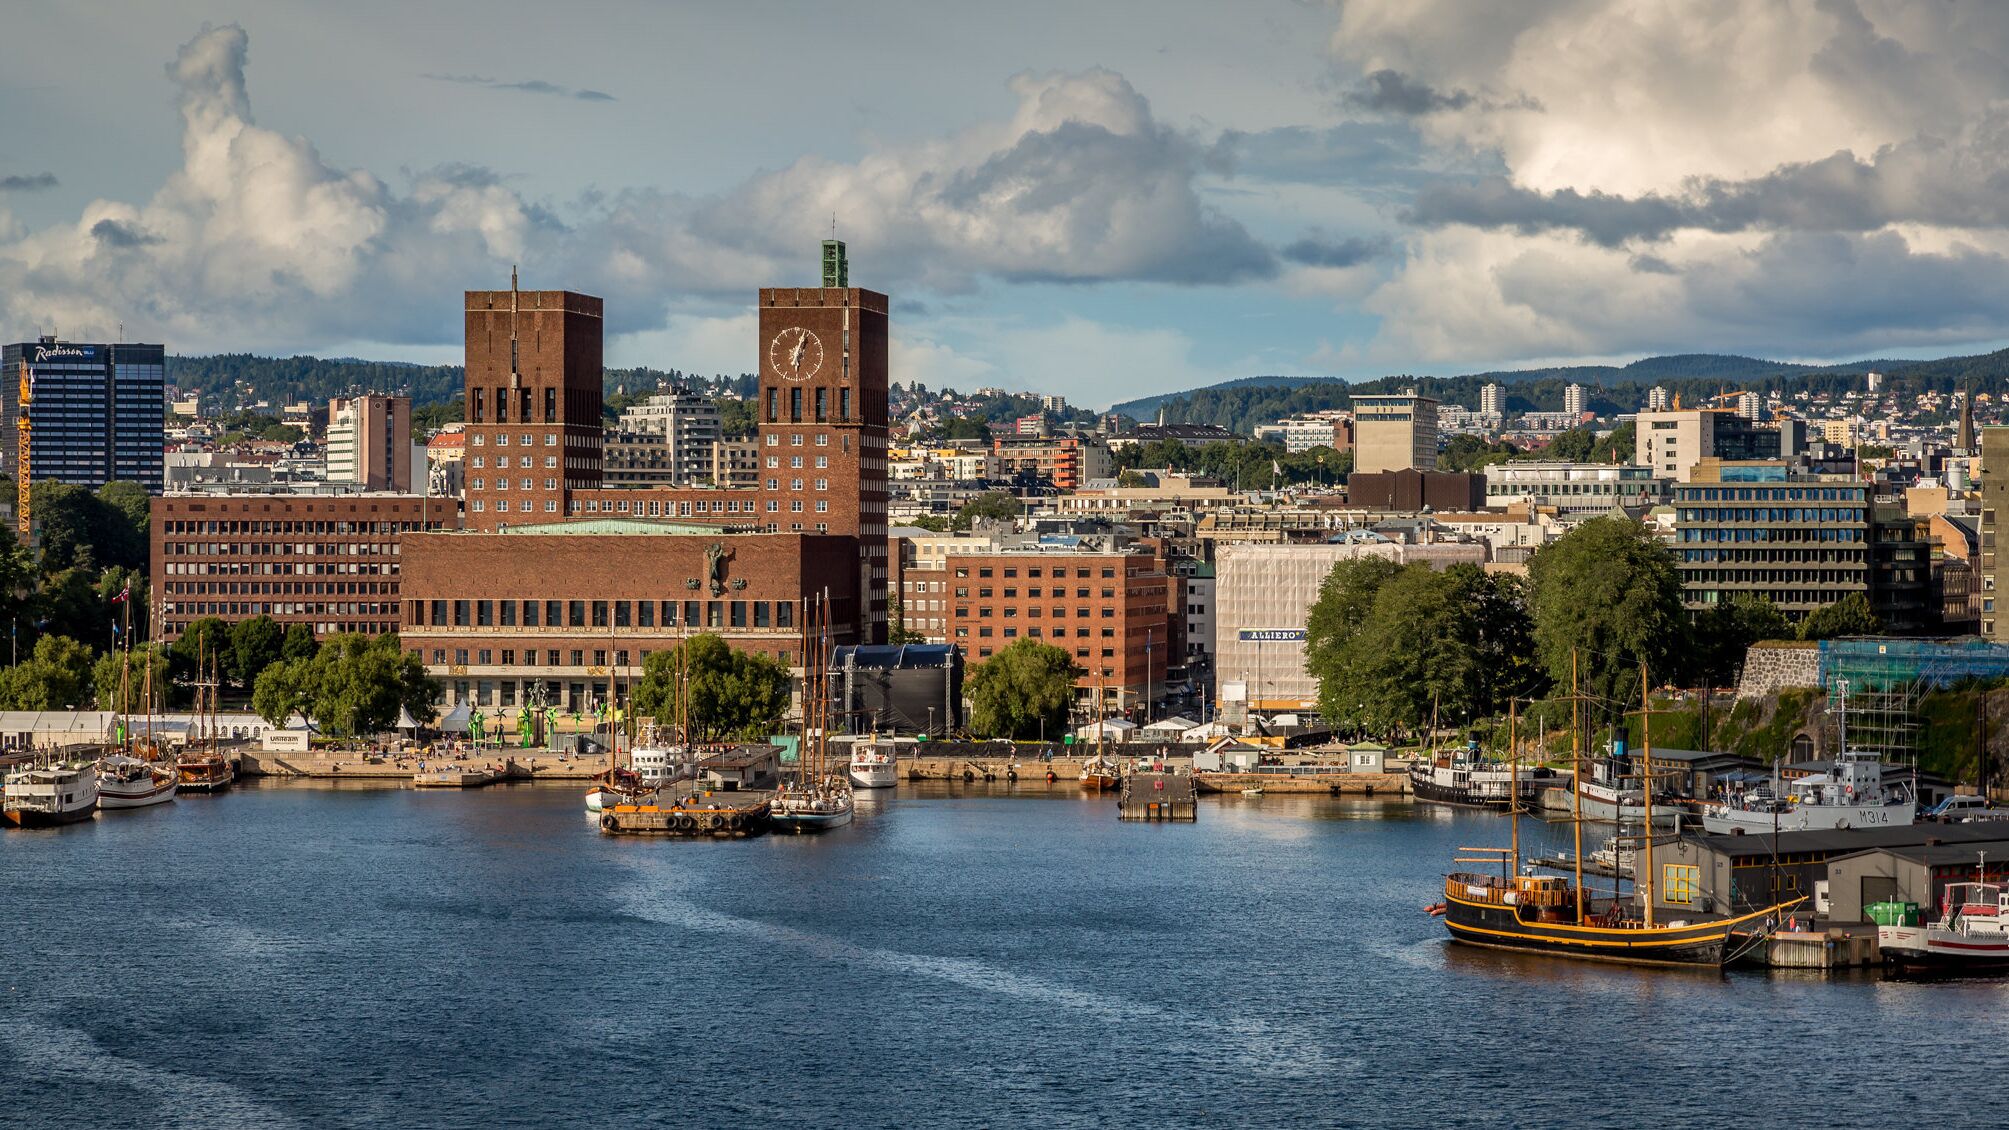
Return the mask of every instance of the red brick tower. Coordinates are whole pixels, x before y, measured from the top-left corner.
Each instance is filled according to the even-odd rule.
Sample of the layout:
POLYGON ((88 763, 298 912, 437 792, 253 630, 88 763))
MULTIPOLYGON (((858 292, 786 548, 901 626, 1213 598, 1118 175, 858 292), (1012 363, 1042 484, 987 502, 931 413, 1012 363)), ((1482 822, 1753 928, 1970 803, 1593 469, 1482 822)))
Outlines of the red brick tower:
POLYGON ((602 461, 602 300, 568 291, 520 291, 513 271, 511 290, 466 292, 465 315, 467 528, 492 530, 501 526, 564 520, 570 491, 600 486, 602 461))
POLYGON ((764 288, 759 292, 760 360, 760 521, 775 531, 850 535, 859 539, 861 599, 873 642, 883 640, 886 599, 886 449, 888 438, 888 296, 849 286, 843 243, 826 241, 822 288, 764 288))

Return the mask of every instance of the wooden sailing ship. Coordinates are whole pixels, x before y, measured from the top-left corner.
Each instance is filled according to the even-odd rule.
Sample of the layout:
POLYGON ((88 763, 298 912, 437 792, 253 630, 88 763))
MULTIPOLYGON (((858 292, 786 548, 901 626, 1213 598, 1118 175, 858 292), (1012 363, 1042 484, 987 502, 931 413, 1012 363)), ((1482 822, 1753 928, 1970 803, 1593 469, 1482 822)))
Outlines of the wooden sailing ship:
POLYGON ((220 684, 220 659, 210 656, 205 667, 205 640, 198 644, 195 714, 195 727, 183 752, 176 762, 179 791, 183 793, 215 793, 229 789, 235 780, 235 762, 218 749, 219 728, 216 717, 220 684))
MULTIPOLYGON (((1455 871, 1445 877, 1444 902, 1429 909, 1442 917, 1453 939, 1463 944, 1589 960, 1648 965, 1722 967, 1734 957, 1733 941, 1748 924, 1776 919, 1800 899, 1737 916, 1686 915, 1666 922, 1658 919, 1654 904, 1653 836, 1648 831, 1636 853, 1634 898, 1593 893, 1584 885, 1581 793, 1572 812, 1575 878, 1521 872, 1518 802, 1510 806, 1511 843, 1508 848, 1461 848, 1456 863, 1499 868, 1499 872, 1455 871)), ((1644 827, 1651 830, 1651 757, 1649 684, 1642 664, 1642 772, 1650 786, 1642 790, 1647 809, 1644 827)), ((1580 696, 1576 686, 1576 658, 1572 658, 1572 746, 1577 772, 1584 766, 1580 696)), ((1510 757, 1518 767, 1517 715, 1510 709, 1510 757)))

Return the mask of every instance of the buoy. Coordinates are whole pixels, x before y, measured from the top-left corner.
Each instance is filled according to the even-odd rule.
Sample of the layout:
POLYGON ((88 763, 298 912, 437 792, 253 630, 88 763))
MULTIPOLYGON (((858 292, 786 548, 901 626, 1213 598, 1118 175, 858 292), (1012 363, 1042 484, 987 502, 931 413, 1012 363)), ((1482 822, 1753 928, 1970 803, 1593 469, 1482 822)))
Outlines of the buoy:
POLYGON ((1057 780, 1057 776, 1052 770, 1048 770, 1045 776, 1047 783, 1051 784, 1057 780))

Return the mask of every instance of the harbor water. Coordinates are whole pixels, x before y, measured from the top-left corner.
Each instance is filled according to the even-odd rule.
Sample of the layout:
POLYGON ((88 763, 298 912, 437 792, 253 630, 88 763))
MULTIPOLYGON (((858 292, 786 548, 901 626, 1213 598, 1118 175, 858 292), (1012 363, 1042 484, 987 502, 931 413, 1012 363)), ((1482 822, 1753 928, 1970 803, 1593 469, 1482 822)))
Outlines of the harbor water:
POLYGON ((862 795, 855 824, 825 836, 698 842, 603 837, 583 813, 577 788, 520 786, 464 794, 390 788, 252 787, 46 832, 0 835, 0 1122, 18 1126, 979 1125, 1887 1125, 1946 1108, 1991 1073, 2009 1030, 2009 985, 1611 968, 1454 947, 1427 914, 1457 846, 1504 844, 1502 817, 1403 802, 1272 797, 1207 801, 1196 824, 1119 823, 1111 797, 1015 795, 1004 785, 862 795))

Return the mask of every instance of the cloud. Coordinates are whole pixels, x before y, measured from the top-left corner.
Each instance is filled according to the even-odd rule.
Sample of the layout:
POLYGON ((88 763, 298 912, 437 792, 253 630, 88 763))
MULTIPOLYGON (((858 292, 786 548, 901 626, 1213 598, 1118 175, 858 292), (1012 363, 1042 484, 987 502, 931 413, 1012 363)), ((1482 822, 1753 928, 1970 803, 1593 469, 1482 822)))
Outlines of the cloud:
POLYGON ((814 250, 836 211, 862 283, 895 293, 971 294, 990 280, 1207 285, 1275 275, 1275 253, 1199 196, 1195 182, 1215 166, 1207 145, 1154 119, 1147 101, 1117 73, 1023 74, 1013 80, 1014 114, 936 138, 873 148, 851 163, 810 156, 707 197, 643 188, 592 191, 564 204, 526 200, 497 171, 462 164, 405 173, 395 185, 366 170, 333 167, 309 141, 256 123, 246 78, 249 38, 240 26, 204 27, 167 69, 179 95, 182 163, 146 203, 92 200, 75 220, 30 231, 0 227, 0 316, 16 324, 61 324, 67 331, 109 333, 115 326, 186 349, 313 348, 322 343, 365 341, 421 347, 458 340, 460 291, 503 282, 518 263, 529 285, 576 288, 607 297, 609 334, 630 336, 743 305, 756 287, 812 277, 814 250))
POLYGON ((1386 236, 1359 236, 1334 239, 1314 230, 1281 249, 1280 254, 1287 261, 1308 266, 1332 268, 1353 267, 1387 254, 1391 248, 1391 242, 1386 236))
POLYGON ((430 80, 502 91, 510 91, 553 96, 586 101, 603 102, 615 101, 614 96, 601 91, 589 89, 577 89, 538 79, 507 81, 479 75, 429 74, 420 76, 430 80))
POLYGON ((1349 107, 1375 113, 1388 113, 1403 116, 1415 116, 1467 108, 1477 101, 1474 95, 1462 90, 1442 91, 1412 79, 1392 69, 1384 68, 1369 73, 1360 87, 1345 94, 1341 101, 1349 107))
POLYGON ((107 218, 94 223, 90 230, 91 236, 105 246, 116 248, 134 248, 162 242, 160 237, 149 234, 130 224, 107 218))
POLYGON ((1381 321, 1367 352, 1392 364, 1420 359, 1454 363, 1711 348, 1829 357, 1860 349, 1989 341, 2009 336, 2009 314, 1991 310, 1972 288, 1998 286, 2009 263, 2009 7, 1914 4, 1908 0, 1700 0, 1675 6, 1619 0, 1538 0, 1474 9, 1455 0, 1347 0, 1329 46, 1335 61, 1370 77, 1366 86, 1419 137, 1413 193, 1388 211, 1408 229, 1364 306, 1381 321), (1483 91, 1515 91, 1540 113, 1496 114, 1483 91), (1431 164, 1429 152, 1493 168, 1431 164))
POLYGON ((0 176, 0 191, 38 191, 56 187, 59 183, 56 176, 48 171, 34 174, 13 174, 0 176))

